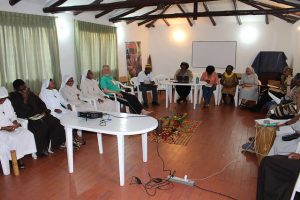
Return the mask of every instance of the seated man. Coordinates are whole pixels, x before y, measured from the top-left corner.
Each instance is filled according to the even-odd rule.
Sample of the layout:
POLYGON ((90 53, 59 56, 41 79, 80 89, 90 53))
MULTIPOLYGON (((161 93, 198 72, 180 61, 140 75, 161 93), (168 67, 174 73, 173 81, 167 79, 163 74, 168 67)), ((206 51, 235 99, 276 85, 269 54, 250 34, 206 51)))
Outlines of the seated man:
POLYGON ((158 106, 157 88, 157 86, 153 80, 152 71, 152 69, 150 65, 146 65, 145 70, 140 72, 138 75, 138 76, 139 88, 142 93, 143 101, 143 106, 146 107, 148 106, 147 91, 150 90, 152 91, 152 105, 158 106))
POLYGON ((36 148, 33 134, 29 131, 21 126, 17 121, 17 118, 14 111, 9 99, 7 99, 8 95, 6 88, 0 86, 0 145, 0 154, 6 158, 10 158, 10 150, 16 150, 16 155, 19 162, 20 168, 25 168, 24 164, 21 159, 23 157, 28 154, 36 153, 36 148))
POLYGON ((41 156, 48 155, 48 151, 49 139, 50 139, 52 148, 56 149, 65 144, 65 131, 59 120, 51 115, 44 102, 37 96, 28 88, 23 80, 18 79, 13 82, 13 86, 15 91, 11 93, 9 98, 11 102, 18 117, 28 119, 28 129, 34 134, 37 150, 37 156, 41 156))
POLYGON ((300 171, 300 154, 292 153, 287 156, 278 155, 274 156, 268 156, 264 158, 261 162, 259 167, 257 187, 257 200, 288 200, 290 199, 296 182, 300 171))
POLYGON ((116 108, 114 102, 109 99, 107 99, 105 95, 100 89, 96 80, 94 79, 93 78, 93 72, 90 70, 86 70, 82 75, 81 83, 80 86, 82 94, 85 98, 88 98, 97 100, 97 107, 99 111, 110 111, 115 112, 116 110, 116 108))
POLYGON ((145 110, 137 98, 137 97, 131 94, 124 92, 119 88, 118 84, 114 81, 112 75, 111 77, 111 72, 109 67, 108 65, 104 65, 102 71, 103 76, 101 78, 100 84, 102 89, 103 89, 105 94, 115 93, 117 96, 119 102, 124 103, 124 98, 127 102, 125 103, 127 103, 132 111, 137 114, 149 115, 151 112, 145 110))

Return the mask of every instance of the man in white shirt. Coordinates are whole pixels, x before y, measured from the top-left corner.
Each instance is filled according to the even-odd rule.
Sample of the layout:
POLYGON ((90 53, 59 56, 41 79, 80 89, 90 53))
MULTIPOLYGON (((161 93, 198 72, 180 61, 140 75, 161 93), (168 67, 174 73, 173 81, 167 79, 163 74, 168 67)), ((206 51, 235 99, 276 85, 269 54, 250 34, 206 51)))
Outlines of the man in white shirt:
POLYGON ((153 80, 152 69, 150 65, 146 65, 145 68, 145 70, 140 72, 138 75, 139 88, 142 93, 143 101, 143 106, 146 107, 148 106, 147 91, 151 90, 152 92, 152 105, 157 106, 159 105, 158 101, 157 92, 157 86, 153 80))

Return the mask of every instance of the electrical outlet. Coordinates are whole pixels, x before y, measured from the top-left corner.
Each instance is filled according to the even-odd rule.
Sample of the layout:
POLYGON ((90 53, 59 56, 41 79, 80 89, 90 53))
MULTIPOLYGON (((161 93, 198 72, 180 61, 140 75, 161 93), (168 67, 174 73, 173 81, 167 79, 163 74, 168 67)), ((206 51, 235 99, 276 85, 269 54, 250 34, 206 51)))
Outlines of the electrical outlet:
POLYGON ((173 176, 170 176, 169 174, 168 179, 170 182, 174 182, 190 186, 194 186, 195 184, 196 183, 192 180, 181 178, 173 176))

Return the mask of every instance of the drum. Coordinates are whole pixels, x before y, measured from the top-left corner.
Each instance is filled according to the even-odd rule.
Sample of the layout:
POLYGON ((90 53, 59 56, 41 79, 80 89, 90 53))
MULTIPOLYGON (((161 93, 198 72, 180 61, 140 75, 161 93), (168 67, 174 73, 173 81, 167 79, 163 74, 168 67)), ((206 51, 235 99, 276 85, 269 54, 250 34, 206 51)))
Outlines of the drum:
POLYGON ((256 123, 256 133, 254 146, 258 163, 259 165, 261 161, 265 156, 267 156, 274 142, 276 135, 276 127, 268 127, 260 125, 256 123))

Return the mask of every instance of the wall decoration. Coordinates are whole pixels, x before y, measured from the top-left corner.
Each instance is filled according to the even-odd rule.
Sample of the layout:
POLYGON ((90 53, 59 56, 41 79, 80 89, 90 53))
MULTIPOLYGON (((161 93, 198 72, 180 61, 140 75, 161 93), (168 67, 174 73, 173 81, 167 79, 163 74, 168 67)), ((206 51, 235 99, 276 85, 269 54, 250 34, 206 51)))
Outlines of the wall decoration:
POLYGON ((141 70, 142 72, 142 67, 141 48, 141 42, 139 41, 135 42, 125 42, 126 49, 126 53, 127 69, 129 78, 134 77, 136 77, 141 70))

